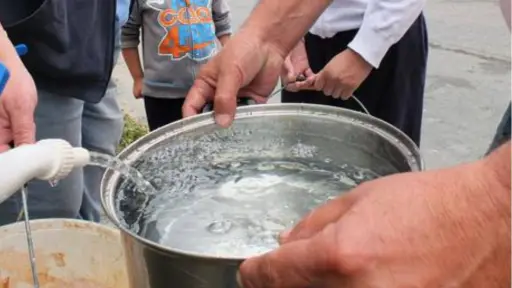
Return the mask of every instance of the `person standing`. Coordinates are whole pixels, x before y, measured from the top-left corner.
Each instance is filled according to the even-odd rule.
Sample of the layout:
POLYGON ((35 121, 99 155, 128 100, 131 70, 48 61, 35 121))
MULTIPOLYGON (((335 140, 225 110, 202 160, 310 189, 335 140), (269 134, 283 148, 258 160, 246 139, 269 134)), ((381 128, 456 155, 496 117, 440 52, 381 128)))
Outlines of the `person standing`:
POLYGON ((426 0, 401 0, 387 3, 376 0, 334 0, 285 60, 283 67, 282 83, 287 87, 282 93, 282 103, 304 103, 328 105, 363 111, 357 102, 349 99, 353 94, 361 101, 371 114, 397 127, 410 137, 416 144, 420 145, 420 138, 428 47, 427 30, 424 17, 421 13, 426 0), (299 73, 309 78, 303 82, 293 83, 299 73))
MULTIPOLYGON (((281 234, 280 247, 269 253, 244 261, 240 267, 239 286, 247 288, 362 287, 510 287, 511 283, 511 225, 511 144, 510 139, 484 159, 440 170, 396 174, 365 183, 313 211, 291 230, 281 234)), ((331 1, 327 0, 308 1, 298 0, 260 0, 240 31, 235 35, 221 52, 202 68, 183 106, 184 118, 198 114, 206 103, 214 102, 214 119, 219 126, 228 127, 233 122, 238 95, 247 95, 258 101, 264 101, 275 86, 285 58, 331 1)), ((379 3, 395 4, 395 0, 380 0, 379 3)), ((510 8, 504 13, 510 16, 510 8)))
POLYGON ((134 81, 133 90, 135 98, 143 98, 149 127, 151 131, 182 118, 181 109, 188 90, 192 85, 199 67, 218 52, 221 46, 227 42, 232 32, 229 6, 225 0, 198 0, 174 1, 135 0, 130 18, 122 30, 122 40, 123 56, 134 81), (143 36, 142 40, 144 65, 144 71, 141 67, 138 49, 141 27, 143 36))
MULTIPOLYGON (((114 155, 122 133, 123 117, 116 99, 116 86, 110 77, 120 50, 120 28, 128 17, 130 0, 90 0, 86 1, 72 0, 61 1, 57 0, 0 0, 0 20, 13 44, 26 44, 28 52, 22 59, 24 65, 33 78, 37 88, 38 102, 35 111, 36 139, 59 138, 66 140, 73 146, 80 146, 92 151, 114 155)), ((31 181, 28 185, 28 203, 31 218, 77 218, 94 221, 100 221, 99 185, 105 169, 94 167, 74 170, 68 177, 62 180, 54 187, 44 181, 31 181)), ((0 205, 0 225, 16 221, 21 209, 21 201, 19 195, 15 195, 0 205)))

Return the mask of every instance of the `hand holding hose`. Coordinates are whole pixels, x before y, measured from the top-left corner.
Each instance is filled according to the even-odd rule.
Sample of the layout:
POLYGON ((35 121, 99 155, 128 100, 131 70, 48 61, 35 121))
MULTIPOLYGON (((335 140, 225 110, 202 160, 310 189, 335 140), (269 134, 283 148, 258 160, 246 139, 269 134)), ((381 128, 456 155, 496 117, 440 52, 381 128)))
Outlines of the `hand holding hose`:
POLYGON ((6 81, 3 91, 0 91, 0 153, 9 149, 9 143, 14 142, 15 146, 26 144, 30 144, 35 142, 35 132, 34 113, 37 102, 37 92, 34 81, 19 58, 18 53, 22 54, 27 51, 25 46, 19 46, 18 51, 14 48, 0 26, 0 61, 5 68, 4 73, 8 73, 8 78, 6 81))

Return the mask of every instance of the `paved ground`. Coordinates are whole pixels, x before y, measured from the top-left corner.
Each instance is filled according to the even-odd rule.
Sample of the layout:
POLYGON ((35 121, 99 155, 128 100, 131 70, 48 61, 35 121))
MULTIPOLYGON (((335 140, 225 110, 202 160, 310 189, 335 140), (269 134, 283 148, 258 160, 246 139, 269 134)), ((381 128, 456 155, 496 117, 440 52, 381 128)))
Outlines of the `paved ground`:
MULTIPOLYGON (((430 54, 423 129, 422 151, 429 168, 441 167, 478 158, 484 153, 492 137, 496 126, 510 99, 511 94, 510 87, 510 38, 496 0, 428 0, 426 15, 429 28, 430 46, 430 54)), ((131 79, 123 62, 121 60, 114 74, 120 88, 120 100, 123 107, 137 117, 144 118, 142 103, 134 100, 131 94, 131 79)), ((235 26, 239 26, 250 11, 256 1, 252 0, 237 1, 231 0, 235 26)))

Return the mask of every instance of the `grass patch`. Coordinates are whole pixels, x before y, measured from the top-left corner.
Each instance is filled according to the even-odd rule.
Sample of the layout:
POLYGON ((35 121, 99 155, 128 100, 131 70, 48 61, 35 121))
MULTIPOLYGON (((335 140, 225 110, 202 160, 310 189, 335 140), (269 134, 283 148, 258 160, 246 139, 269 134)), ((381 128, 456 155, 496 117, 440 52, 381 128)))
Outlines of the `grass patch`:
POLYGON ((141 123, 131 116, 125 112, 124 117, 124 125, 122 137, 120 143, 117 148, 117 152, 121 151, 126 147, 141 137, 150 132, 147 126, 141 123))

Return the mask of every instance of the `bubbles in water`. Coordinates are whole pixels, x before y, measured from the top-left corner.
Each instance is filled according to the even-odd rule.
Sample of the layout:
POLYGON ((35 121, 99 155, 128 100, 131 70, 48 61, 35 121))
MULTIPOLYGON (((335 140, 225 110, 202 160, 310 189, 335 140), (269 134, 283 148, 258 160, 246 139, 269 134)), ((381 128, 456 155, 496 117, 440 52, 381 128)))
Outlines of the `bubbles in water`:
POLYGON ((216 221, 211 223, 207 228, 208 231, 214 234, 223 234, 228 233, 231 229, 233 224, 231 221, 227 220, 222 220, 224 221, 216 221))

